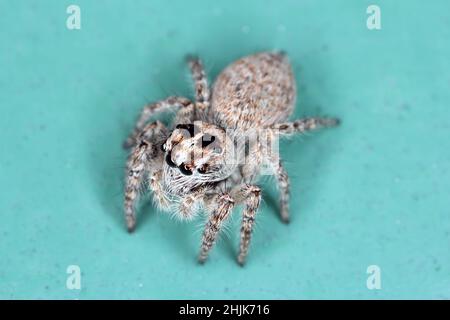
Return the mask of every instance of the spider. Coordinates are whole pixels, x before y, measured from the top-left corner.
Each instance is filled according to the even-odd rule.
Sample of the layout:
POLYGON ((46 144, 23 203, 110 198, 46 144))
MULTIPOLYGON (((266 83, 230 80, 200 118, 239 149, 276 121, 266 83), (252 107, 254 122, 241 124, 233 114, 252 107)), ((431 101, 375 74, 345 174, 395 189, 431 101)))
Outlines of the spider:
POLYGON ((127 164, 124 204, 125 219, 129 232, 133 231, 136 223, 135 204, 142 184, 146 181, 156 203, 162 210, 171 211, 181 219, 190 219, 202 210, 206 212, 208 220, 203 233, 198 262, 205 262, 224 222, 229 218, 234 207, 239 204, 243 205, 239 252, 237 260, 240 265, 244 265, 249 249, 252 231, 261 199, 261 190, 257 182, 264 164, 269 164, 268 169, 276 179, 280 194, 280 214, 283 222, 289 222, 289 177, 278 156, 271 148, 278 138, 319 128, 336 126, 340 120, 333 118, 305 118, 287 122, 294 109, 296 98, 296 85, 291 66, 286 55, 279 52, 262 52, 239 59, 224 69, 210 88, 201 60, 193 56, 187 58, 195 88, 195 101, 179 96, 172 96, 144 107, 133 132, 124 143, 124 148, 132 148, 127 164), (149 122, 156 113, 177 109, 173 125, 168 128, 160 121, 149 122), (257 132, 251 136, 247 132, 257 132))

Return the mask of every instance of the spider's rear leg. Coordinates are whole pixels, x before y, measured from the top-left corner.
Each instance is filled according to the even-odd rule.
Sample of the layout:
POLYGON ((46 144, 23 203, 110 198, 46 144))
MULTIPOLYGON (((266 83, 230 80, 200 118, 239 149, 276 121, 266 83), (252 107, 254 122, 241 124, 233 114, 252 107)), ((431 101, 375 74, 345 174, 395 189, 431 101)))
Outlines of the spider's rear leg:
MULTIPOLYGON (((315 117, 313 118, 307 118, 295 120, 291 122, 282 123, 278 123, 270 127, 276 134, 287 135, 307 132, 316 129, 339 126, 340 120, 336 118, 319 118, 315 117)), ((289 215, 289 178, 287 173, 281 162, 275 157, 271 160, 275 165, 272 167, 278 183, 280 195, 280 208, 281 218, 283 222, 288 223, 290 218, 289 215)))
POLYGON ((313 117, 315 118, 306 118, 295 120, 291 122, 282 123, 278 123, 271 126, 270 129, 277 130, 279 134, 286 135, 297 133, 301 133, 309 131, 316 129, 339 126, 340 120, 336 118, 319 118, 313 117))
POLYGON ((177 96, 173 96, 166 99, 146 105, 141 112, 140 116, 137 121, 135 127, 133 131, 124 143, 123 147, 127 149, 134 145, 138 136, 141 132, 151 117, 156 114, 162 112, 172 109, 177 108, 183 108, 183 113, 188 120, 192 120, 191 117, 193 113, 194 109, 194 105, 189 99, 182 97, 177 96))
POLYGON ((151 168, 155 166, 155 159, 157 159, 159 155, 159 150, 156 144, 155 133, 166 130, 163 124, 158 121, 147 125, 139 136, 137 143, 129 157, 127 164, 127 173, 125 185, 124 206, 124 212, 128 230, 133 231, 135 227, 135 210, 134 206, 144 177, 146 172, 155 170, 151 168))
POLYGON ((245 263, 245 260, 248 253, 253 228, 256 214, 258 210, 260 204, 261 198, 261 189, 256 186, 246 184, 237 189, 235 196, 238 201, 245 203, 245 207, 243 212, 240 239, 240 248, 238 258, 238 262, 242 267, 245 263))
POLYGON ((199 263, 204 263, 208 256, 209 252, 214 244, 223 222, 228 218, 233 208, 234 204, 234 200, 227 194, 224 194, 217 197, 217 203, 215 204, 205 228, 202 239, 202 243, 200 253, 198 259, 199 263))
POLYGON ((280 214, 281 218, 284 223, 289 223, 290 219, 289 210, 289 204, 290 192, 289 190, 290 186, 289 177, 284 167, 280 160, 277 165, 276 163, 273 168, 278 184, 280 200, 280 214))
POLYGON ((186 59, 190 68, 192 76, 194 82, 195 92, 196 110, 201 118, 202 114, 205 115, 207 114, 210 103, 210 99, 211 95, 206 73, 203 65, 200 59, 196 56, 188 55, 186 59))

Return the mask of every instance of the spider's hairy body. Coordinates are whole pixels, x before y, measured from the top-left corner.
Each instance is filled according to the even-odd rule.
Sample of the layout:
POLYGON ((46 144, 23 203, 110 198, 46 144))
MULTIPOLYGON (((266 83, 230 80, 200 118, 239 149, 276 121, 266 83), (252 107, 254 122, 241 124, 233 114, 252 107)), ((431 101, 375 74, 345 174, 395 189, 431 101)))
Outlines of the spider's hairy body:
POLYGON ((244 204, 241 232, 241 241, 238 261, 242 266, 246 257, 255 218, 261 199, 261 189, 256 185, 263 164, 269 164, 269 170, 276 177, 280 190, 281 220, 288 222, 289 179, 275 151, 271 148, 280 135, 285 135, 338 124, 337 119, 317 118, 300 119, 292 122, 285 122, 293 112, 296 99, 296 86, 290 63, 284 54, 264 52, 239 59, 224 69, 217 78, 211 91, 200 60, 191 57, 189 63, 195 84, 196 100, 192 102, 184 97, 171 97, 145 107, 133 133, 125 143, 126 147, 133 147, 128 163, 125 196, 125 215, 129 231, 133 230, 135 225, 134 203, 141 183, 147 178, 155 200, 161 209, 172 210, 180 218, 191 218, 200 210, 208 211, 208 220, 203 236, 199 261, 204 262, 216 239, 221 226, 228 217, 236 204, 244 204), (168 129, 160 122, 147 123, 155 113, 178 107, 173 126, 168 129))
POLYGON ((214 85, 211 107, 211 112, 217 115, 217 120, 223 127, 244 129, 253 128, 263 128, 287 119, 293 111, 296 98, 296 86, 292 70, 287 58, 283 54, 263 53, 240 59, 229 66, 219 75, 214 85))

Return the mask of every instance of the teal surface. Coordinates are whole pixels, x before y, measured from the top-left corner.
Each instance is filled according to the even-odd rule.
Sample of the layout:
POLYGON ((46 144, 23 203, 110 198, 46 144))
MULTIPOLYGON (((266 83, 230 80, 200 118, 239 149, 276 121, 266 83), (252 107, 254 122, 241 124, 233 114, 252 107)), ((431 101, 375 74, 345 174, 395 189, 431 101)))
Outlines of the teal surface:
POLYGON ((0 1, 0 216, 0 298, 50 298, 65 299, 246 298, 281 299, 306 298, 403 299, 409 298, 450 299, 450 25, 448 1, 343 1, 146 1, 142 0, 0 1), (247 265, 241 269, 235 262, 238 244, 239 216, 238 210, 205 266, 198 266, 196 259, 204 219, 185 224, 155 210, 148 200, 139 209, 138 229, 130 236, 125 230, 121 209, 125 152, 120 147, 143 104, 173 94, 192 96, 193 90, 183 58, 186 53, 197 53, 205 60, 211 80, 230 62, 243 55, 267 49, 286 49, 294 65, 300 93, 295 116, 320 115, 338 116, 344 121, 341 127, 281 142, 281 151, 292 180, 292 223, 284 226, 277 216, 277 192, 265 178, 265 193, 247 265), (382 30, 366 29, 366 7, 374 2, 381 7, 382 30), (66 29, 66 7, 74 2, 81 7, 81 30, 66 29), (376 264, 381 269, 381 290, 370 290, 366 287, 367 267, 376 264), (67 266, 78 265, 81 269, 81 290, 66 289, 67 266))

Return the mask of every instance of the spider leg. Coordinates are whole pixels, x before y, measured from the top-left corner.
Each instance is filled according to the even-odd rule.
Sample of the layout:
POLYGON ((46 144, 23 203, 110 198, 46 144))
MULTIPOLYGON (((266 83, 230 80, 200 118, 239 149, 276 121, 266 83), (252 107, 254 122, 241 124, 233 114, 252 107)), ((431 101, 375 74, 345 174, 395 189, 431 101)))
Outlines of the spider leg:
POLYGON ((208 254, 215 242, 219 231, 223 222, 228 218, 231 212, 234 205, 234 200, 227 194, 223 194, 217 197, 217 203, 214 208, 210 214, 209 220, 206 224, 202 239, 202 243, 200 253, 198 259, 199 263, 204 263, 208 256, 208 254))
POLYGON ((289 223, 290 219, 289 212, 289 202, 290 192, 289 190, 290 186, 289 177, 284 167, 280 161, 273 166, 274 173, 276 177, 278 184, 280 196, 280 212, 281 218, 284 223, 289 223))
POLYGON ((274 175, 277 181, 279 192, 280 214, 281 218, 284 223, 289 223, 289 201, 290 193, 289 189, 290 185, 289 180, 289 176, 280 159, 278 144, 274 144, 274 141, 278 141, 278 133, 274 130, 265 130, 266 136, 263 136, 263 140, 267 143, 263 143, 263 148, 261 148, 262 153, 268 165, 269 173, 274 175))
POLYGON ((158 113, 166 111, 175 108, 182 108, 182 111, 180 111, 185 117, 189 117, 193 113, 194 107, 193 103, 189 99, 182 97, 177 96, 173 96, 166 99, 146 105, 141 112, 140 116, 137 121, 134 130, 124 143, 123 146, 127 149, 134 145, 139 134, 152 116, 158 113))
POLYGON ((196 111, 200 117, 201 120, 202 115, 206 115, 208 111, 210 103, 210 97, 211 97, 209 84, 207 78, 206 71, 205 73, 204 67, 201 61, 198 57, 188 56, 187 61, 191 71, 192 77, 194 81, 195 91, 196 111))
POLYGON ((321 128, 334 127, 340 124, 340 120, 335 118, 304 118, 302 119, 295 120, 291 122, 282 123, 278 123, 270 127, 270 129, 277 130, 280 134, 287 135, 297 133, 301 133, 321 128))
POLYGON ((235 197, 240 203, 241 201, 245 203, 245 207, 243 211, 241 228, 240 235, 240 248, 238 258, 238 262, 242 267, 245 263, 245 260, 248 253, 254 223, 256 214, 260 204, 261 198, 261 189, 257 186, 246 184, 240 186, 235 197))
POLYGON ((199 189, 192 192, 188 194, 184 197, 181 200, 178 209, 184 219, 191 219, 194 215, 197 208, 197 204, 202 200, 204 196, 205 188, 199 188, 199 189))
MULTIPOLYGON (((307 132, 316 129, 323 128, 334 127, 340 124, 340 120, 335 118, 305 118, 303 119, 299 119, 292 122, 280 123, 271 126, 270 128, 274 134, 288 135, 290 134, 307 132)), ((290 218, 289 217, 289 178, 287 173, 281 162, 278 158, 278 154, 272 154, 269 156, 273 164, 272 168, 277 180, 280 192, 280 211, 282 222, 288 223, 290 218)))
POLYGON ((134 207, 135 201, 139 193, 139 190, 146 172, 151 171, 151 168, 155 166, 155 160, 159 155, 159 150, 155 143, 155 134, 165 130, 164 126, 160 121, 148 124, 143 130, 138 137, 138 142, 133 149, 127 162, 127 172, 125 184, 124 206, 124 210, 127 227, 130 232, 134 230, 135 224, 135 216, 134 207))
POLYGON ((165 209, 169 208, 170 204, 163 187, 161 183, 162 179, 163 171, 162 169, 154 170, 150 177, 150 181, 149 186, 151 190, 153 193, 154 199, 156 203, 160 209, 165 209))

